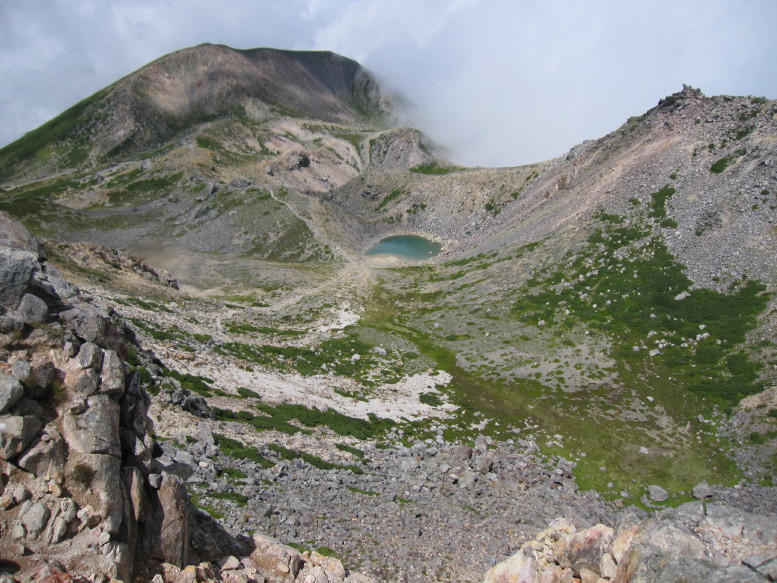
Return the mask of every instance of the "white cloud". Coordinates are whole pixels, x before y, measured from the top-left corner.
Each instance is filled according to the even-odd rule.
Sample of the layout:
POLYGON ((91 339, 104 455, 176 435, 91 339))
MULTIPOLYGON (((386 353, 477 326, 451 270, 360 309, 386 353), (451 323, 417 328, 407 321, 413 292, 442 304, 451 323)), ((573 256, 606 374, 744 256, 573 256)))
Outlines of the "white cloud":
POLYGON ((364 0, 360 2, 353 2, 340 14, 338 19, 327 26, 319 29, 315 36, 314 48, 333 50, 362 62, 368 62, 373 55, 388 47, 402 47, 401 59, 406 60, 414 49, 423 49, 432 37, 443 29, 452 17, 467 8, 478 4, 477 0, 429 0, 422 2, 415 0, 395 0, 390 3, 380 0, 364 0))

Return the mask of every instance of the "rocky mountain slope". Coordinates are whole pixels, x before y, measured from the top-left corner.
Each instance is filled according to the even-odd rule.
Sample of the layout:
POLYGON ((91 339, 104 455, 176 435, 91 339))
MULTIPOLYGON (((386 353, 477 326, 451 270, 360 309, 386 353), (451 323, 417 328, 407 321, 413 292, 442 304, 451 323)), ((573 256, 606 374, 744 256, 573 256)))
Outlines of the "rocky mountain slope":
MULTIPOLYGON (((699 500, 643 522, 633 511, 619 515, 593 492, 579 493, 573 474, 574 463, 544 457, 530 438, 495 445, 481 435, 472 447, 446 442, 440 425, 436 440, 404 448, 396 426, 388 434, 389 448, 337 446, 361 465, 329 461, 279 445, 278 439, 250 447, 213 429, 246 438, 232 423, 218 422, 204 399, 181 387, 197 378, 178 375, 141 347, 126 324, 62 278, 56 268, 40 255, 36 240, 19 224, 1 212, 0 271, 3 282, 2 348, 4 360, 0 377, 0 541, 5 554, 0 559, 0 574, 15 581, 151 580, 156 583, 276 581, 366 583, 375 580, 347 570, 327 546, 302 553, 264 534, 238 535, 244 526, 298 540, 330 542, 349 563, 363 566, 381 580, 477 580, 484 568, 560 514, 565 515, 485 574, 485 582, 558 580, 637 581, 771 581, 775 579, 777 519, 773 503, 756 491, 717 490, 702 482, 692 493, 699 500), (159 446, 149 412, 163 433, 186 432, 159 446), (230 534, 193 504, 222 519, 230 534), (618 526, 590 525, 599 518, 618 526), (712 497, 730 505, 703 504, 712 497), (341 524, 348 515, 359 524, 341 524)), ((162 286, 174 283, 132 259, 115 268, 162 286)), ((665 500, 668 494, 656 485, 648 490, 651 500, 665 500)), ((244 389, 241 398, 260 396, 244 389)), ((292 436, 303 429, 290 424, 292 436)), ((316 441, 332 439, 324 431, 316 441)))
POLYGON ((706 480, 719 499, 748 512, 775 512, 774 473, 777 462, 777 313, 774 309, 777 103, 760 97, 708 97, 688 86, 606 136, 577 145, 564 157, 518 168, 462 168, 443 161, 439 149, 415 129, 392 127, 392 100, 358 64, 333 54, 235 50, 207 45, 162 57, 0 152, 0 206, 44 239, 45 255, 105 309, 113 309, 159 359, 132 362, 154 389, 151 412, 169 464, 178 464, 194 498, 234 532, 260 528, 304 549, 333 548, 345 562, 387 580, 472 580, 563 513, 586 529, 601 521, 615 528, 620 507, 651 511, 693 500, 692 488, 706 480), (442 245, 441 255, 421 262, 363 254, 380 239, 403 234, 421 235, 442 245), (214 478, 208 438, 185 439, 194 423, 206 423, 224 458, 214 478), (457 542, 437 535, 476 518, 484 537, 457 542), (467 545, 467 560, 419 567, 457 544, 467 545), (483 451, 463 459, 456 448, 475 446, 483 451))
POLYGON ((355 62, 331 53, 298 52, 263 49, 240 51, 218 45, 203 45, 166 56, 88 98, 5 149, 0 160, 0 176, 6 177, 13 174, 51 172, 85 164, 90 165, 113 162, 146 153, 159 147, 194 124, 230 117, 259 123, 279 115, 311 118, 331 123, 352 123, 381 117, 388 113, 390 104, 370 75, 355 62))

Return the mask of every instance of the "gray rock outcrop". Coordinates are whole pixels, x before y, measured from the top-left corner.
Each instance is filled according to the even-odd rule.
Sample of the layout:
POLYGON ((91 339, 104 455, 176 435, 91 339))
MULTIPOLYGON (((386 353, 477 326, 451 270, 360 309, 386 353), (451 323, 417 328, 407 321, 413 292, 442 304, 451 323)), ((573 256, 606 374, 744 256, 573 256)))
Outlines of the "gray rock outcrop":
POLYGON ((565 520, 555 522, 533 540, 527 543, 513 556, 489 570, 484 579, 484 583, 571 581, 575 578, 582 581, 613 581, 637 583, 659 581, 668 583, 773 581, 777 563, 777 517, 753 514, 725 505, 709 505, 705 508, 700 502, 692 502, 663 512, 643 522, 624 516, 617 531, 600 524, 578 532, 573 524, 565 520))
POLYGON ((135 569, 153 557, 184 567, 188 537, 188 498, 183 486, 167 487, 175 479, 165 474, 160 492, 150 485, 153 445, 147 413, 149 397, 129 373, 124 358, 128 352, 127 341, 110 313, 90 304, 38 254, 38 245, 26 229, 6 214, 0 212, 0 304, 3 309, 0 328, 0 474, 0 549, 23 548, 16 559, 23 574, 39 567, 41 563, 56 557, 63 568, 76 574, 132 580, 135 569), (177 540, 178 547, 157 543, 177 540))
POLYGON ((37 243, 27 230, 6 213, 0 211, 0 305, 13 309, 17 308, 30 283, 37 261, 38 248, 37 243))

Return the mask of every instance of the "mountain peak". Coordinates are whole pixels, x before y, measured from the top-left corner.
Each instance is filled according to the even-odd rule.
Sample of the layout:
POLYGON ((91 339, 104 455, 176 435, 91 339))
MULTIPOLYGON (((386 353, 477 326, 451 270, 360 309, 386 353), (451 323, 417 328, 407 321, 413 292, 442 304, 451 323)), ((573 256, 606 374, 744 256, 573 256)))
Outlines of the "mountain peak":
POLYGON ((0 177, 7 176, 13 165, 19 173, 20 166, 35 166, 35 173, 55 171, 90 159, 108 161, 142 153, 160 146, 194 124, 230 115, 261 122, 281 115, 334 123, 381 123, 390 113, 392 100, 386 96, 372 76, 355 61, 328 51, 295 51, 264 48, 241 50, 214 44, 203 44, 166 55, 97 93, 0 151, 0 177))

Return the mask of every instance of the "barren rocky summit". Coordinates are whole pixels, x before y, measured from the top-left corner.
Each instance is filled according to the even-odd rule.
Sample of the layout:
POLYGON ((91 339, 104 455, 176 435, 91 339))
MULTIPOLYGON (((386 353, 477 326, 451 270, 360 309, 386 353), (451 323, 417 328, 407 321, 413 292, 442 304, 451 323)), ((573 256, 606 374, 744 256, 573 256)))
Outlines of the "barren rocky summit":
POLYGON ((775 243, 777 103, 762 97, 708 97, 688 86, 606 136, 580 144, 559 158, 516 168, 463 168, 441 159, 443 150, 415 129, 395 126, 402 104, 356 63, 339 55, 203 45, 165 56, 84 101, 0 152, 0 579, 12 581, 256 582, 777 581, 777 332, 775 243), (440 247, 421 258, 366 253, 388 237, 413 235, 440 247))

